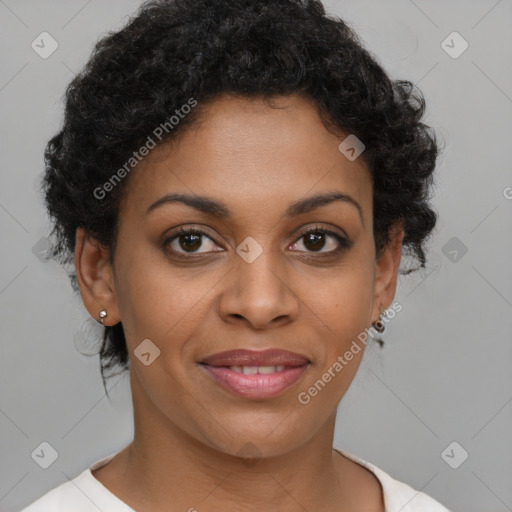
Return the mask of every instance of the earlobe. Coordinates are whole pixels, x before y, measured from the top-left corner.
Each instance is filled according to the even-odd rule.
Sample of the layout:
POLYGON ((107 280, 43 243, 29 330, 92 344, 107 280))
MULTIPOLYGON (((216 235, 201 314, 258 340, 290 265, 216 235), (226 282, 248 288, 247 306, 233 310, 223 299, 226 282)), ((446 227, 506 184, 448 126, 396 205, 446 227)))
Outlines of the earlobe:
POLYGON ((83 303, 90 314, 96 321, 101 321, 100 311, 108 311, 108 316, 104 318, 104 325, 109 326, 114 325, 120 321, 112 268, 108 260, 108 251, 103 247, 82 228, 78 228, 76 232, 74 259, 77 279, 83 303))
POLYGON ((400 264, 402 252, 402 242, 405 234, 401 223, 394 226, 390 234, 390 241, 383 250, 376 263, 372 322, 377 321, 381 312, 381 308, 389 308, 395 295, 398 275, 398 269, 400 264))

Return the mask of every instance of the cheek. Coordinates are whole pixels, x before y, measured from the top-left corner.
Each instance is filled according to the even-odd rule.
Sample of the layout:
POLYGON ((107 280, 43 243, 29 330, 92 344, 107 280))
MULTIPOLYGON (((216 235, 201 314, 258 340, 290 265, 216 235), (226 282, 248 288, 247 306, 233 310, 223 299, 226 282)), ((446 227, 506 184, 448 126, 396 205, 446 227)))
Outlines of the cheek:
POLYGON ((127 343, 132 351, 143 339, 150 338, 161 350, 178 349, 180 345, 179 339, 187 339, 205 313, 209 303, 207 291, 213 289, 221 274, 214 271, 206 273, 198 269, 181 269, 174 267, 157 253, 158 249, 134 250, 125 258, 119 260, 117 274, 122 276, 116 286, 116 292, 127 343))
POLYGON ((343 397, 354 379, 365 351, 371 310, 372 285, 371 272, 365 272, 359 267, 339 273, 338 277, 319 282, 319 287, 307 296, 307 304, 317 317, 313 316, 311 321, 318 324, 318 342, 323 348, 315 353, 318 357, 313 371, 302 387, 297 397, 298 403, 307 407, 309 411, 314 411, 313 416, 323 417, 322 411, 332 410, 343 397))
POLYGON ((328 390, 322 393, 326 399, 329 394, 333 401, 339 400, 345 392, 354 377, 365 350, 371 319, 372 302, 374 289, 374 270, 371 252, 361 247, 360 251, 355 251, 342 262, 339 267, 322 275, 311 276, 311 280, 300 279, 300 296, 309 310, 314 313, 310 320, 318 326, 319 341, 323 349, 318 351, 317 367, 312 381, 316 381, 325 375, 325 380, 334 384, 328 384, 328 390), (315 286, 311 287, 311 282, 315 282, 315 286))
POLYGON ((356 335, 369 324, 371 316, 371 309, 374 290, 373 271, 372 264, 355 255, 341 264, 338 268, 322 275, 311 276, 311 280, 301 280, 300 295, 305 304, 310 307, 324 324, 328 333, 345 341, 350 337, 356 335), (315 285, 311 286, 312 281, 315 285))

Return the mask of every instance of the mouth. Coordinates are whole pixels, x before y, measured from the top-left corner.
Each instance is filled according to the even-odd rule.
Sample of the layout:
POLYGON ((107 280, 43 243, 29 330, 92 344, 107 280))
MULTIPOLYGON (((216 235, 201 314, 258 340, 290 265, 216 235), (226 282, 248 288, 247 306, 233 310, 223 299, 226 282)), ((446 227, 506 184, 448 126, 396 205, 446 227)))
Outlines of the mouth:
POLYGON ((280 395, 298 381, 311 364, 310 360, 304 355, 280 349, 268 349, 261 351, 254 351, 243 349, 218 353, 208 357, 199 363, 212 378, 226 390, 238 396, 254 399, 268 399, 280 395))

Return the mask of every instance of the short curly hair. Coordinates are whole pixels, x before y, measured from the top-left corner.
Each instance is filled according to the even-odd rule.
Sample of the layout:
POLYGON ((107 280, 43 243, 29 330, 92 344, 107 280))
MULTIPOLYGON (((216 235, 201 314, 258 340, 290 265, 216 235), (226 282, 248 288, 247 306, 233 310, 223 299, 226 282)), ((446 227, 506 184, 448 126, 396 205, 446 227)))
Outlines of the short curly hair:
MULTIPOLYGON (((99 200, 93 191, 104 185, 162 123, 193 97, 199 104, 172 129, 167 129, 160 138, 159 144, 174 138, 198 120, 202 105, 226 93, 269 100, 280 95, 301 94, 313 104, 327 128, 335 133, 354 134, 365 144, 362 156, 369 167, 373 184, 374 235, 376 254, 385 247, 393 224, 399 220, 404 231, 403 252, 415 258, 425 267, 425 242, 436 224, 437 215, 430 205, 434 167, 440 150, 434 130, 420 121, 426 108, 422 92, 408 80, 391 80, 350 27, 340 18, 327 15, 321 2, 315 0, 153 0, 143 3, 120 31, 108 33, 97 42, 89 61, 66 89, 64 122, 61 130, 48 142, 45 152, 45 172, 42 184, 47 211, 53 222, 50 256, 64 265, 73 262, 77 227, 82 227, 109 251, 112 264, 118 230, 118 212, 127 178, 99 200)), ((106 372, 130 367, 122 323, 104 328, 100 357, 100 367, 104 385, 106 372)), ((68 272, 73 288, 77 291, 76 268, 68 272)), ((401 271, 405 275, 418 268, 401 271)))

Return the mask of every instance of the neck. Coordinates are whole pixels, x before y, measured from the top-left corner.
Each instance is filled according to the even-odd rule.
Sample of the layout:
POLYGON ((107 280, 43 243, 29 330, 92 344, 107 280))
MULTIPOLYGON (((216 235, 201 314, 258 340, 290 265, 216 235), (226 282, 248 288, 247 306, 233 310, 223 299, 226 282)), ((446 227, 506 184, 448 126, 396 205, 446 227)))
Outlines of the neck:
POLYGON ((266 510, 279 510, 285 512, 312 510, 341 510, 352 503, 354 492, 354 463, 332 451, 336 409, 314 437, 284 453, 274 456, 259 457, 257 447, 248 443, 242 451, 247 458, 224 451, 207 440, 197 440, 160 412, 146 396, 140 397, 141 389, 132 385, 135 415, 135 439, 110 464, 111 474, 117 473, 117 482, 107 477, 101 481, 131 507, 139 511, 169 510, 168 504, 173 502, 173 509, 192 511, 198 510, 220 511, 229 510, 235 502, 237 509, 246 512, 266 510))

